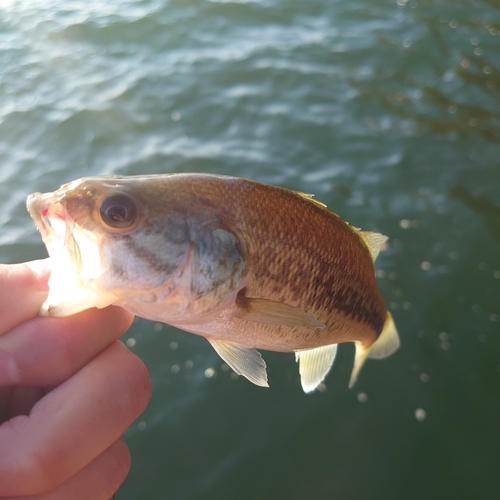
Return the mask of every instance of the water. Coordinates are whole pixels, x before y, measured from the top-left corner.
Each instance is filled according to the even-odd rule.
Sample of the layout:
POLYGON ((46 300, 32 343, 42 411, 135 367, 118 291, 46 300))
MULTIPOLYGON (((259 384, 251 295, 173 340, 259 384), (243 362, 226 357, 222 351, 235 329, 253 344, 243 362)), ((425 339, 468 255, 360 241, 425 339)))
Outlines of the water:
POLYGON ((378 258, 379 283, 402 337, 402 350, 383 362, 368 361, 354 390, 346 389, 354 352, 351 345, 342 346, 324 392, 303 395, 292 355, 265 353, 272 388, 258 388, 228 372, 204 339, 138 319, 124 340, 150 367, 155 392, 150 406, 126 434, 133 456, 132 470, 116 499, 152 499, 386 499, 498 498, 500 387, 500 10, 496 0, 420 0, 200 1, 55 1, 1 0, 0 9, 0 262, 13 262, 44 256, 45 251, 23 204, 29 192, 54 190, 62 183, 84 175, 199 171, 233 174, 312 193, 353 225, 390 235, 390 248, 378 258))

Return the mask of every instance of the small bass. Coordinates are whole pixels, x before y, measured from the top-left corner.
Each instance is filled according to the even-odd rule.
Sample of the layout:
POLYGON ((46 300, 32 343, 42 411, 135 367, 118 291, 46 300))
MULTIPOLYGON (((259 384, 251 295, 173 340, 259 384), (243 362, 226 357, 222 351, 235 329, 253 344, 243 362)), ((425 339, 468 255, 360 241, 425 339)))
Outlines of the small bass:
POLYGON ((266 364, 257 349, 296 353, 303 390, 310 393, 322 382, 333 364, 339 342, 355 342, 356 352, 350 383, 352 387, 366 358, 385 358, 399 347, 398 333, 376 283, 374 261, 387 238, 377 233, 361 231, 351 226, 310 195, 252 181, 228 176, 192 173, 119 177, 87 177, 69 183, 52 193, 34 193, 28 197, 27 207, 41 234, 53 263, 49 295, 41 310, 42 315, 67 316, 92 307, 120 306, 138 316, 166 323, 206 338, 223 360, 236 372, 259 386, 268 386, 266 364))

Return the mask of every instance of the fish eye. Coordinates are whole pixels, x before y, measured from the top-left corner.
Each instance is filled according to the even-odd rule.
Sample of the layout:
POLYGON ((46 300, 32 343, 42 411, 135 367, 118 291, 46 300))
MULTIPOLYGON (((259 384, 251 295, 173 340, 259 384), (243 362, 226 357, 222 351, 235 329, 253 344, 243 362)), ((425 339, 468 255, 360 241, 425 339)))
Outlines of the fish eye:
POLYGON ((100 207, 100 214, 103 222, 111 228, 122 229, 130 227, 135 221, 137 216, 137 208, 133 200, 124 194, 119 194, 110 197, 103 200, 100 207))

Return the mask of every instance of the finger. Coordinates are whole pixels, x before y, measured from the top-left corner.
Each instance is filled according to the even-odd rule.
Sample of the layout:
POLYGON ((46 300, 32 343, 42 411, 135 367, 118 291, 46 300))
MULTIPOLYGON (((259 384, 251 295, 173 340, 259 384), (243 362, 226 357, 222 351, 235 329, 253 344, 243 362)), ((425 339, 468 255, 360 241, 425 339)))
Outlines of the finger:
POLYGON ((0 440, 2 447, 0 458, 0 496, 28 495, 52 490, 74 475, 98 456, 123 434, 126 429, 144 410, 151 396, 151 385, 145 364, 117 340, 73 377, 49 393, 34 406, 29 416, 16 417, 0 426, 0 440))
POLYGON ((50 273, 50 263, 49 258, 41 261, 34 261, 27 263, 8 265, 0 265, 0 316, 2 319, 0 326, 0 336, 15 326, 36 316, 42 304, 47 296, 48 286, 48 280, 50 273))
POLYGON ((120 438, 94 460, 66 482, 47 493, 18 497, 11 497, 3 500, 96 500, 109 500, 118 489, 125 479, 130 469, 130 454, 127 446, 123 438, 120 438))
POLYGON ((0 386, 13 385, 29 385, 46 386, 59 385, 71 376, 128 329, 133 319, 132 315, 117 307, 109 307, 101 310, 94 308, 66 318, 37 317, 23 324, 0 337, 0 386))
POLYGON ((3 392, 0 392, 0 409, 2 409, 0 417, 0 423, 19 415, 29 415, 32 408, 47 392, 44 388, 38 387, 17 386, 15 387, 10 387, 0 388, 3 392))

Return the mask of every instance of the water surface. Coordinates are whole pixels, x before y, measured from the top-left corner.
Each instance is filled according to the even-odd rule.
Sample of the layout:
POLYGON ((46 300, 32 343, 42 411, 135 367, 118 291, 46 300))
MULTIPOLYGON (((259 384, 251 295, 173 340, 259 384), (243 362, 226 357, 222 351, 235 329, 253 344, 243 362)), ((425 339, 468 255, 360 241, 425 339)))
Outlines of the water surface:
POLYGON ((86 175, 201 171, 237 175, 312 193, 354 226, 379 230, 390 237, 390 245, 377 261, 379 283, 402 337, 401 351, 383 362, 367 361, 354 390, 346 389, 354 352, 351 345, 342 346, 324 391, 305 396, 301 391, 293 355, 266 353, 271 389, 258 388, 228 372, 205 340, 156 323, 137 320, 123 340, 148 364, 154 386, 153 401, 126 435, 133 454, 133 469, 116 499, 228 500, 266 498, 359 500, 363 499, 498 499, 500 354, 500 9, 495 0, 394 0, 226 1, 176 0, 52 1, 4 0, 0 2, 0 262, 12 262, 45 256, 45 250, 23 203, 29 192, 55 190, 61 183, 86 175))

